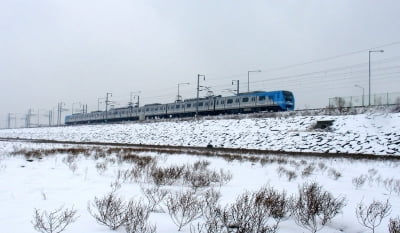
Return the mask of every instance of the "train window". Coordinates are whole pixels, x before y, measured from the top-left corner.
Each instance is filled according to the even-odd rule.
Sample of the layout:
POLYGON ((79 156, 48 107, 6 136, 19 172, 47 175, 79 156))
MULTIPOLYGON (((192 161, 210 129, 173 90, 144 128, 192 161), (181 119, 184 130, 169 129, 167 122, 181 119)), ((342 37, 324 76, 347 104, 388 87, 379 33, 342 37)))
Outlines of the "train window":
POLYGON ((249 102, 249 98, 248 97, 244 97, 242 100, 242 102, 249 102))
POLYGON ((253 102, 255 102, 255 97, 252 97, 251 100, 253 102))
POLYGON ((284 96, 287 102, 288 101, 293 101, 293 95, 289 92, 285 92, 287 91, 283 92, 284 96))
POLYGON ((233 103, 233 99, 228 99, 227 102, 227 104, 232 104, 233 103))
POLYGON ((180 107, 180 105, 176 105, 176 109, 179 109, 180 107))
POLYGON ((265 100, 265 96, 259 96, 259 101, 264 101, 265 100))
POLYGON ((219 101, 217 99, 216 104, 217 105, 219 105, 219 101))
POLYGON ((224 104, 224 100, 221 100, 221 104, 224 104))
POLYGON ((192 107, 191 106, 191 104, 189 103, 185 106, 188 108, 192 107))
POLYGON ((238 97, 235 101, 237 104, 239 101, 238 97))
POLYGON ((146 112, 150 111, 149 110, 149 108, 146 108, 146 112))
POLYGON ((203 106, 203 102, 199 102, 199 107, 203 106))

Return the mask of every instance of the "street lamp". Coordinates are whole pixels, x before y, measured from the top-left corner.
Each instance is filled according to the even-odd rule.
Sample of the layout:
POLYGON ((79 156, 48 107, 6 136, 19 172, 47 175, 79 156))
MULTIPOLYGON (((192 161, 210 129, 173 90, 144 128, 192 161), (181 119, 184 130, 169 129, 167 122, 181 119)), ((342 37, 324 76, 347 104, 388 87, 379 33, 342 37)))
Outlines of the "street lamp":
POLYGON ((355 87, 361 88, 362 90, 362 94, 363 92, 362 97, 362 105, 364 108, 364 87, 360 86, 356 84, 355 83, 355 87))
POLYGON ((371 104, 371 67, 370 63, 371 53, 376 52, 384 53, 383 52, 385 51, 383 50, 369 50, 369 107, 371 104))
POLYGON ((237 94, 238 97, 239 93, 239 80, 232 80, 232 84, 233 86, 236 82, 237 86, 237 90, 236 88, 237 94))
POLYGON ((111 101, 109 101, 109 94, 111 98, 112 97, 112 93, 108 93, 107 91, 106 95, 106 99, 105 104, 106 102, 105 117, 105 122, 107 122, 108 118, 108 105, 109 105, 111 101))
POLYGON ((198 74, 197 85, 197 92, 196 107, 196 116, 198 115, 198 111, 199 97, 199 93, 200 89, 199 91, 200 85, 199 86, 200 78, 201 77, 203 77, 203 80, 205 80, 205 75, 198 74))
POLYGON ((176 102, 182 101, 181 100, 181 98, 179 90, 180 90, 180 85, 188 85, 191 83, 179 83, 177 84, 178 86, 178 90, 177 101, 176 102))
POLYGON ((135 97, 138 97, 138 100, 136 104, 138 108, 139 104, 139 95, 133 95, 135 94, 139 94, 142 92, 140 91, 136 91, 134 92, 130 92, 130 99, 129 106, 133 106, 133 99, 134 101, 135 97))
POLYGON ((249 83, 249 76, 250 72, 261 72, 261 70, 251 70, 253 71, 248 71, 248 92, 250 92, 249 83))

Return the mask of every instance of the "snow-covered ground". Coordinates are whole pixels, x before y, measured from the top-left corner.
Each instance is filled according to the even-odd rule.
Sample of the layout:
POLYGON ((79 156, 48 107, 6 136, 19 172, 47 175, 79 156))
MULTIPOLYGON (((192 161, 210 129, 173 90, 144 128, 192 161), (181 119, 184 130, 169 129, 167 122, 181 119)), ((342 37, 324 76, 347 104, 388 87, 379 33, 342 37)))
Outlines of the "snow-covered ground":
MULTIPOLYGON (((35 150, 45 151, 46 149, 79 147, 92 148, 88 146, 53 144, 42 144, 1 141, 0 146, 0 226, 1 232, 14 233, 35 232, 31 223, 34 208, 51 211, 61 206, 74 207, 77 211, 78 219, 65 229, 65 233, 74 233, 89 232, 96 233, 115 232, 104 226, 97 223, 87 210, 88 202, 111 191, 111 184, 116 182, 118 171, 133 167, 130 163, 117 162, 116 154, 109 154, 105 157, 97 156, 95 151, 90 157, 81 153, 74 157, 69 153, 56 153, 46 156, 36 155, 31 162, 21 154, 12 155, 11 152, 22 150, 26 151, 35 150)), ((228 161, 220 157, 209 157, 181 154, 167 154, 151 152, 137 152, 141 156, 153 156, 161 166, 191 164, 200 160, 210 161, 209 169, 222 170, 232 174, 232 180, 222 186, 214 185, 215 189, 221 192, 221 206, 233 203, 237 197, 245 191, 254 191, 267 184, 279 191, 285 190, 289 195, 297 193, 298 186, 306 182, 316 182, 336 197, 345 197, 346 205, 336 217, 319 232, 341 232, 371 232, 358 224, 355 212, 356 205, 361 201, 369 204, 372 200, 389 201, 393 207, 390 216, 384 220, 375 232, 388 232, 387 227, 389 217, 400 216, 400 195, 384 185, 389 179, 399 180, 399 161, 358 160, 294 156, 290 157, 269 155, 267 163, 242 160, 228 161), (364 184, 357 188, 353 183, 353 178, 363 176, 367 179, 364 184), (290 181, 283 170, 294 172, 297 176, 290 181), (314 167, 310 175, 301 175, 308 166, 314 167)), ((85 127, 69 127, 54 129, 37 129, 45 138, 63 131, 64 135, 58 135, 58 139, 77 139, 82 132, 82 139, 101 140, 100 131, 112 126, 87 126, 85 127)), ((127 200, 144 198, 139 186, 152 186, 151 181, 123 181, 115 193, 127 200)), ((167 213, 151 213, 149 223, 157 225, 157 233, 179 232, 167 213)), ((339 128, 351 122, 363 125, 380 122, 381 116, 354 116, 336 119, 335 132, 325 134, 338 134, 345 131, 339 128)), ((274 129, 272 123, 277 124, 278 120, 269 119, 243 120, 248 126, 257 123, 258 127, 250 126, 251 138, 267 129, 274 129)), ((131 132, 124 128, 147 130, 140 135, 152 135, 151 129, 155 130, 158 124, 146 125, 116 125, 120 131, 105 132, 104 140, 108 141, 119 132, 131 132)), ((294 223, 293 216, 281 223, 278 232, 286 233, 293 232, 308 232, 294 223)), ((303 118, 281 119, 293 123, 287 126, 301 135, 313 133, 307 131, 307 125, 300 127, 298 122, 305 122, 303 118)), ((188 134, 186 127, 194 127, 193 134, 206 135, 199 132, 198 124, 207 125, 210 134, 215 121, 196 123, 184 123, 181 129, 188 134)), ((222 129, 239 123, 236 121, 223 121, 218 131, 232 135, 230 131, 222 129)), ((162 187, 169 190, 191 189, 183 184, 175 184, 162 187)), ((162 123, 170 125, 175 133, 178 129, 178 123, 162 123)), ((190 233, 190 226, 184 226, 181 232, 190 233)), ((391 115, 391 121, 398 121, 398 115, 391 115)), ((244 134, 236 128, 232 128, 236 135, 244 134)), ((208 143, 206 139, 199 140, 199 144, 208 143)), ((126 140, 132 140, 131 134, 127 133, 126 140)), ((34 130, 25 130, 21 137, 34 130)), ((354 133, 357 126, 347 129, 354 133)), ((126 232, 122 226, 116 232, 126 232)), ((173 135, 169 138, 182 138, 178 135, 173 135)), ((309 119, 306 122, 311 124, 314 120, 309 119)), ((120 134, 117 141, 124 139, 120 134)), ((233 144, 229 145, 243 146, 244 144, 233 144)), ((153 138, 154 142, 162 142, 153 138)))
POLYGON ((203 146, 210 144, 216 147, 235 148, 258 149, 278 151, 305 152, 352 153, 386 155, 400 155, 400 113, 377 112, 352 115, 326 116, 290 116, 283 114, 276 118, 218 119, 190 121, 168 121, 149 123, 133 123, 102 125, 96 125, 61 127, 17 129, 10 129, 0 130, 0 137, 60 140, 62 141, 109 142, 156 145, 203 146), (335 120, 330 131, 321 131, 312 127, 320 120, 335 120))

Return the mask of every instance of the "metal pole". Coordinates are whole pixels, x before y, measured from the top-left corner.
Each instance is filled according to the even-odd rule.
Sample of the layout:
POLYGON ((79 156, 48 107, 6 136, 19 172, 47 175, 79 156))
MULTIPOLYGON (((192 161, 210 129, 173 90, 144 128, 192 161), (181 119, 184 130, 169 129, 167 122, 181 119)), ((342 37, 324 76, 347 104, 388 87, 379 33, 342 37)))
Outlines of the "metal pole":
POLYGON ((372 51, 373 52, 381 52, 381 53, 385 51, 383 50, 369 50, 369 63, 368 61, 369 67, 369 73, 368 71, 369 75, 369 106, 371 106, 371 67, 370 60, 372 51))
POLYGON ((369 66, 368 68, 369 80, 369 104, 368 104, 370 107, 371 103, 371 76, 370 65, 370 61, 371 51, 369 51, 369 64, 368 62, 369 66))
POLYGON ((198 111, 199 97, 199 89, 200 85, 199 87, 200 76, 204 76, 203 77, 205 81, 205 75, 198 74, 197 85, 197 92, 196 107, 196 116, 198 115, 198 111))
POLYGON ((109 98, 109 94, 111 98, 112 97, 112 93, 108 93, 107 91, 106 96, 106 109, 105 114, 106 112, 105 116, 105 120, 107 123, 108 117, 108 110, 109 98))
POLYGON ((177 101, 181 100, 180 91, 179 92, 180 89, 180 85, 188 85, 191 83, 178 83, 178 90, 177 101))
POLYGON ((236 91, 237 93, 237 97, 239 94, 239 80, 232 80, 232 85, 234 85, 236 81, 237 87, 236 91))
POLYGON ((364 108, 364 96, 365 96, 364 92, 364 88, 362 88, 363 92, 362 101, 362 105, 364 108))
POLYGON ((364 108, 364 95, 365 97, 364 87, 363 87, 359 85, 355 84, 355 87, 358 87, 362 89, 362 105, 364 108))
POLYGON ((247 91, 249 94, 249 89, 250 91, 249 86, 249 75, 250 71, 248 71, 248 81, 247 79, 248 83, 247 81, 248 85, 248 91, 247 91))

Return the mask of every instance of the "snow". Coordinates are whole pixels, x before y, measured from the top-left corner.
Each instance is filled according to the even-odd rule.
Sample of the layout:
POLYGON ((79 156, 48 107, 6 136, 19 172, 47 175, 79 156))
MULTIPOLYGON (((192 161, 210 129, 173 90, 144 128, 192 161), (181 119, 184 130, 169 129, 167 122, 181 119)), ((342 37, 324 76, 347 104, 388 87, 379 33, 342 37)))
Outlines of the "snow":
MULTIPOLYGON (((118 170, 129 168, 129 164, 112 162, 113 154, 97 159, 93 156, 78 155, 75 161, 77 165, 76 169, 71 169, 65 159, 68 154, 52 154, 30 162, 22 155, 11 155, 10 152, 22 149, 37 149, 66 148, 74 146, 57 144, 43 144, 7 142, 0 142, 1 153, 0 168, 0 201, 2 205, 0 212, 0 229, 4 232, 10 233, 25 232, 34 232, 31 222, 34 208, 45 210, 53 210, 61 206, 68 207, 74 207, 78 212, 79 218, 66 229, 65 233, 92 232, 114 232, 104 226, 98 224, 88 212, 87 208, 88 202, 93 200, 95 196, 100 197, 111 191, 110 184, 115 181, 118 170), (106 162, 107 168, 104 172, 100 172, 95 165, 101 162, 106 162)), ((391 193, 384 187, 383 180, 393 178, 398 179, 399 161, 395 160, 360 160, 298 156, 287 157, 283 156, 269 155, 269 158, 285 158, 285 163, 272 162, 263 165, 257 162, 243 161, 227 161, 222 158, 197 155, 177 154, 162 154, 151 152, 141 152, 140 155, 154 156, 164 166, 186 164, 191 164, 199 160, 206 160, 210 162, 210 169, 229 171, 233 176, 233 180, 222 186, 213 186, 222 193, 221 204, 223 205, 234 202, 237 196, 246 191, 255 191, 264 185, 269 185, 278 190, 284 190, 289 194, 296 194, 299 185, 314 181, 320 184, 334 195, 346 198, 346 205, 341 214, 337 215, 330 224, 323 228, 320 232, 366 232, 367 229, 358 224, 355 213, 355 205, 361 201, 368 203, 375 199, 384 201, 388 198, 392 206, 391 217, 400 216, 400 193, 391 193), (357 190, 352 183, 352 179, 361 175, 367 175, 371 180, 357 190), (279 166, 296 172, 298 177, 289 181, 285 175, 280 176, 278 172, 279 166), (316 170, 308 177, 302 177, 301 172, 306 166, 314 163, 316 170), (330 168, 340 172, 342 176, 336 179, 330 174, 330 168), (319 163, 324 164, 326 168, 319 169, 319 163)), ((177 228, 173 223, 167 213, 152 213, 148 222, 157 225, 157 233, 177 232, 177 228)), ((126 200, 132 198, 137 200, 144 197, 140 190, 140 186, 152 184, 144 182, 124 182, 116 192, 126 200)), ((278 232, 305 232, 305 230, 295 224, 293 219, 289 218, 281 224, 278 232)), ((376 232, 387 232, 388 217, 378 228, 376 232)), ((183 185, 164 187, 171 190, 189 189, 183 185)), ((184 226, 182 232, 190 233, 189 226, 184 226)), ((122 227, 116 232, 126 232, 122 227)))
MULTIPOLYGON (((70 141, 116 142, 137 144, 199 146, 204 147, 210 143, 215 147, 259 149, 280 151, 309 152, 352 153, 386 155, 400 155, 400 113, 366 113, 357 115, 335 116, 284 116, 276 118, 228 119, 216 119, 192 121, 166 121, 162 122, 38 128, 0 130, 0 138, 25 138, 70 141), (319 120, 335 120, 331 130, 327 131, 314 130, 312 126, 319 120)), ((108 146, 92 146, 19 142, 2 140, 0 147, 0 230, 8 233, 35 232, 31 223, 34 209, 53 210, 62 206, 75 208, 78 212, 78 220, 66 228, 65 233, 91 232, 98 233, 114 232, 105 226, 99 225, 87 210, 88 202, 111 191, 111 183, 115 182, 119 170, 128 169, 132 164, 112 162, 117 154, 111 154, 104 158, 96 158, 94 151, 90 157, 80 154, 74 159, 75 168, 65 161, 69 153, 55 153, 29 162, 23 155, 11 153, 20 150, 39 150, 82 147, 92 150, 99 147, 107 150, 108 146), (104 172, 95 167, 100 163, 105 163, 108 167, 104 172)), ((390 179, 400 180, 399 171, 400 160, 395 159, 377 160, 341 158, 329 158, 301 155, 262 155, 275 160, 264 164, 247 160, 239 160, 228 161, 222 158, 199 155, 179 154, 168 154, 155 152, 136 152, 141 156, 153 156, 161 166, 189 164, 199 160, 206 160, 210 162, 210 169, 229 171, 233 178, 227 184, 213 187, 222 193, 221 205, 233 203, 238 196, 246 191, 255 191, 266 184, 280 191, 285 190, 289 195, 296 194, 299 186, 305 182, 317 182, 336 197, 346 197, 346 204, 341 213, 319 232, 368 232, 367 228, 363 227, 358 223, 355 212, 356 205, 361 201, 368 204, 373 200, 390 201, 392 208, 390 217, 400 216, 400 193, 390 191, 383 183, 390 179), (367 182, 358 189, 351 180, 362 175, 368 177, 367 182), (278 172, 280 167, 295 172, 298 176, 292 180, 278 172), (309 165, 314 165, 315 169, 310 176, 302 177, 301 172, 309 165), (340 173, 340 177, 333 177, 332 171, 340 173), (277 162, 278 157, 286 162, 277 162)), ((122 182, 116 193, 126 200, 144 198, 139 186, 152 186, 148 181, 133 182, 122 182)), ((173 223, 167 213, 151 213, 149 222, 157 225, 157 233, 177 232, 177 227, 173 223)), ((307 232, 290 218, 281 223, 278 233, 307 232)), ((179 185, 164 186, 170 190, 182 190, 190 188, 180 183, 179 185)), ((387 232, 388 216, 375 232, 387 232)), ((190 233, 189 226, 184 226, 181 232, 190 233)), ((115 232, 126 232, 122 227, 115 232)), ((250 157, 259 155, 245 154, 250 157)))
POLYGON ((400 113, 381 113, 377 112, 352 115, 326 116, 284 116, 273 118, 225 119, 219 119, 188 121, 181 121, 175 120, 150 123, 136 123, 91 125, 81 126, 55 127, 0 130, 0 137, 59 140, 64 141, 105 142, 157 145, 198 146, 203 147, 211 144, 215 147, 255 149, 279 151, 303 152, 342 153, 373 154, 380 155, 400 155, 400 113), (324 131, 312 129, 316 122, 322 120, 335 120, 330 131, 324 131))

